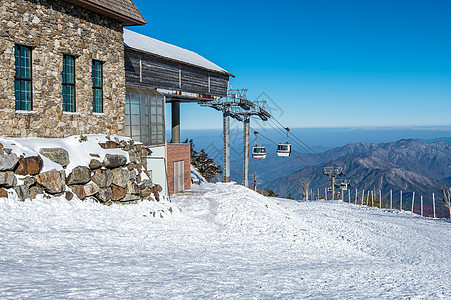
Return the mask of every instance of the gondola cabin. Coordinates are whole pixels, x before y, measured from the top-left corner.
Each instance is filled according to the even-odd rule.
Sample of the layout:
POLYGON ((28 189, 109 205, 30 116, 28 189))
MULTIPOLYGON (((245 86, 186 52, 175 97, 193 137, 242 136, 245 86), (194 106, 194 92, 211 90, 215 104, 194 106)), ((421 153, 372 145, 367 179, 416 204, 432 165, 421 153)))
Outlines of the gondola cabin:
POLYGON ((280 143, 282 144, 278 144, 277 153, 278 156, 283 157, 289 157, 291 154, 291 144, 289 143, 280 143))
POLYGON ((255 159, 265 159, 266 157, 266 150, 264 146, 254 146, 252 150, 252 157, 255 159))

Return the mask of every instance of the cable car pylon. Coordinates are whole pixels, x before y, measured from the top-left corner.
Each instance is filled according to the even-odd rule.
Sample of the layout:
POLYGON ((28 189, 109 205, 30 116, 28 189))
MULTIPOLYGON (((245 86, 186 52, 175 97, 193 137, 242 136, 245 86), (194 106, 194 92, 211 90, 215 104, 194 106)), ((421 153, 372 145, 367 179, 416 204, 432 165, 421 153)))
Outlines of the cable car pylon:
POLYGON ((246 95, 248 89, 229 89, 227 97, 216 99, 212 101, 208 101, 198 102, 200 105, 210 107, 223 113, 223 169, 224 173, 223 182, 230 182, 230 117, 244 123, 243 140, 243 184, 248 188, 249 166, 249 133, 245 133, 250 131, 250 119, 252 116, 257 117, 266 122, 271 116, 264 108, 266 101, 248 101, 246 95))

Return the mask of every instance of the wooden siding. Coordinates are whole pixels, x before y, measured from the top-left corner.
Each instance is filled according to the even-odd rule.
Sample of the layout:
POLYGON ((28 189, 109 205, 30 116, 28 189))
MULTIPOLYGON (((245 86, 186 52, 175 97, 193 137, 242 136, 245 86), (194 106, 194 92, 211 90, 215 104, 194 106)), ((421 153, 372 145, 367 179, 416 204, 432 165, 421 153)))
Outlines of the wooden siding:
POLYGON ((220 97, 226 96, 228 87, 228 76, 188 65, 165 59, 136 51, 126 47, 125 55, 126 85, 137 86, 149 88, 157 88, 185 92, 220 97))

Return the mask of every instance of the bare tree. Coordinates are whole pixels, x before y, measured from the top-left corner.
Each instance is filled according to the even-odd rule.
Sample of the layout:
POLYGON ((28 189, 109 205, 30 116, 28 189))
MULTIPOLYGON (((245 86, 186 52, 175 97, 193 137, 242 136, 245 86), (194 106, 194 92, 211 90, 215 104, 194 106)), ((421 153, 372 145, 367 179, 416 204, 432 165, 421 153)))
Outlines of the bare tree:
POLYGON ((302 192, 302 201, 306 201, 307 199, 309 189, 310 181, 309 179, 305 178, 300 178, 299 181, 302 192))

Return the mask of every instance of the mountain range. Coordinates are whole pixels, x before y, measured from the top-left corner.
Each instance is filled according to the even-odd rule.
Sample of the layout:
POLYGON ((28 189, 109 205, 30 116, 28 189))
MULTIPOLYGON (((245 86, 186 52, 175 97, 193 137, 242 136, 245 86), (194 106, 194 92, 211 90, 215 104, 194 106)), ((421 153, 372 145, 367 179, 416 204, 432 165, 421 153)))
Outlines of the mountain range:
MULTIPOLYGON (((351 190, 368 190, 381 191, 384 198, 388 199, 391 189, 393 193, 394 202, 398 202, 400 191, 409 197, 413 191, 419 196, 424 194, 426 202, 431 202, 432 193, 439 197, 441 196, 441 187, 451 184, 451 144, 439 141, 420 141, 412 139, 404 139, 395 142, 378 144, 364 143, 349 144, 342 147, 335 148, 317 155, 324 161, 315 165, 305 166, 305 162, 295 157, 290 158, 280 164, 284 168, 289 168, 295 171, 290 174, 263 183, 261 187, 271 189, 282 196, 286 196, 291 193, 293 197, 297 198, 301 197, 300 179, 310 182, 310 187, 315 193, 319 189, 324 195, 324 189, 330 185, 329 178, 323 174, 324 167, 333 165, 341 167, 352 186, 351 190)), ((305 161, 308 156, 304 156, 305 161)))

